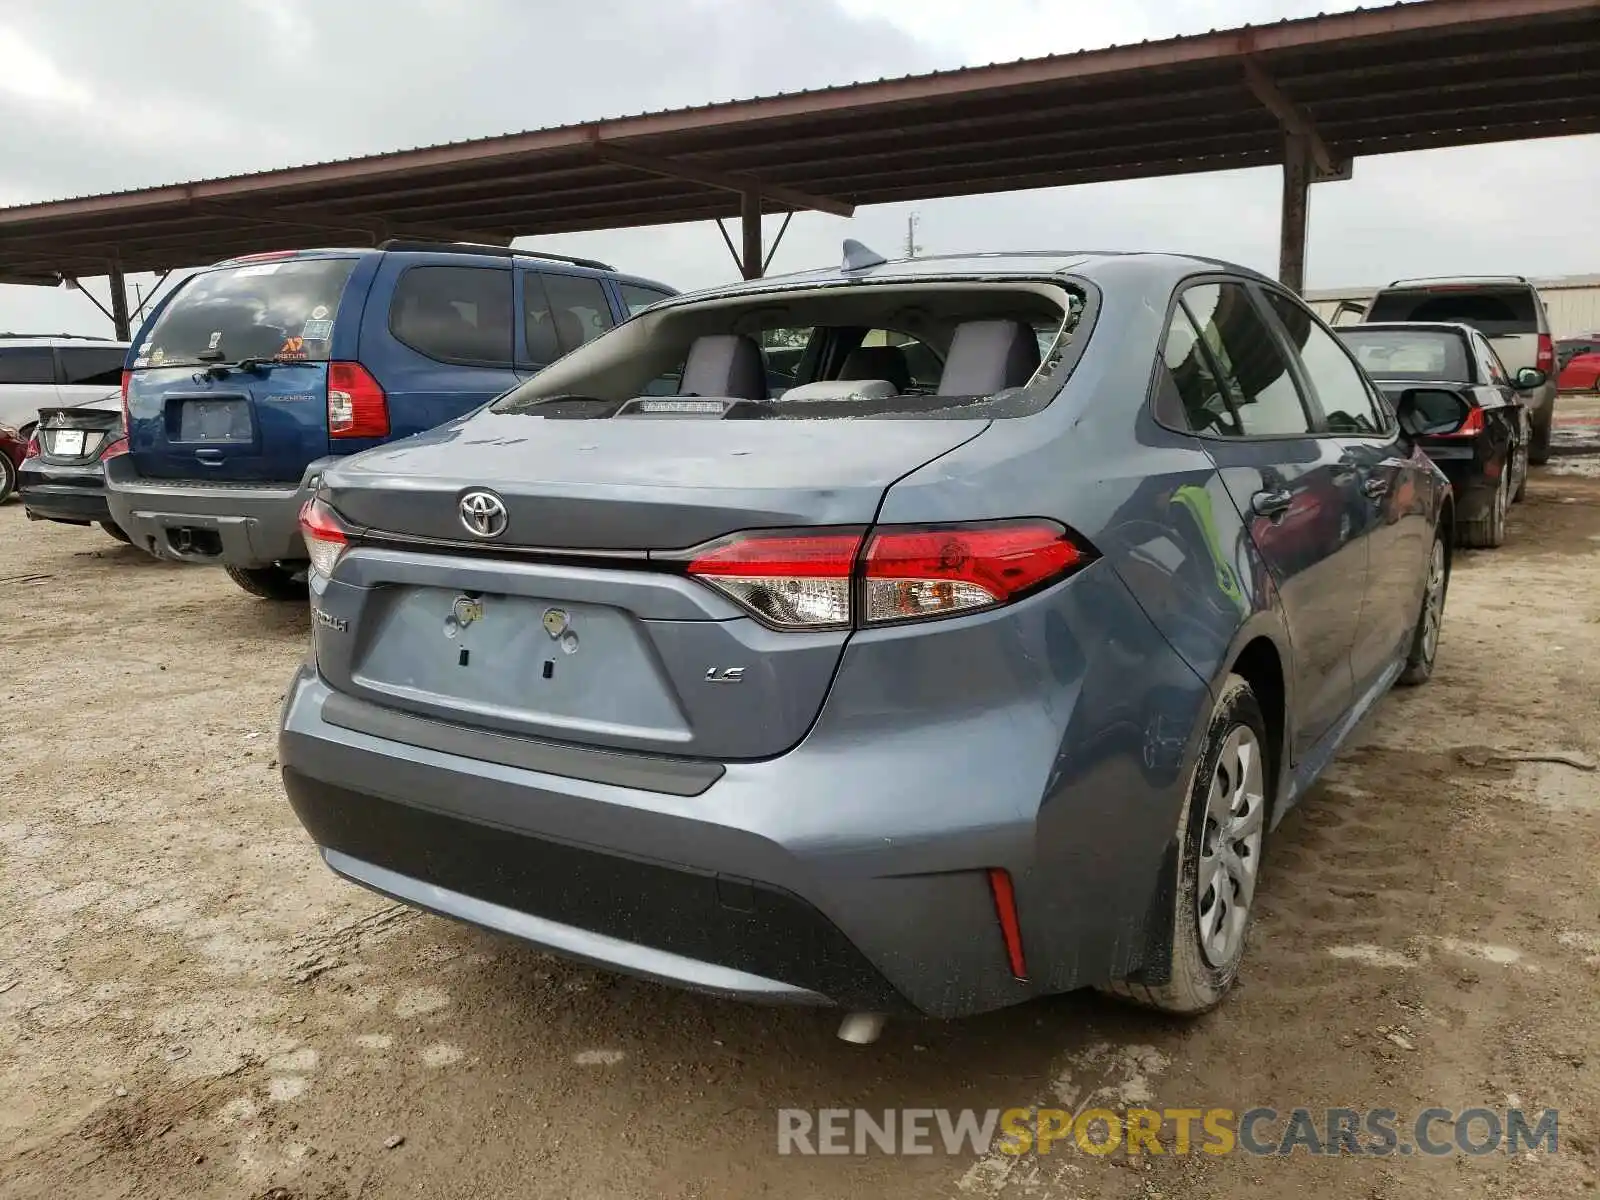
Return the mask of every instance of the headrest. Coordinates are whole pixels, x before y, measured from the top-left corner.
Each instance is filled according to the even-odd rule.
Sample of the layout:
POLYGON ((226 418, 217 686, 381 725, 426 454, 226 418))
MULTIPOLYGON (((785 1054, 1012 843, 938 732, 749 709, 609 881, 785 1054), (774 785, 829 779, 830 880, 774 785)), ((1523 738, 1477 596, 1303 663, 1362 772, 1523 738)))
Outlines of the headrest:
POLYGON ((1041 364, 1037 339, 1031 326, 1019 321, 1003 319, 966 321, 956 328, 941 378, 938 394, 946 396, 988 395, 1005 389, 1024 386, 1041 364))
POLYGON ((837 377, 842 380, 887 380, 899 390, 904 390, 910 386, 910 371, 906 355, 900 346, 862 346, 854 350, 846 358, 837 377))
POLYGON ((678 391, 679 395, 718 396, 764 401, 768 396, 765 363, 758 345, 751 338, 730 334, 701 336, 691 345, 678 391))

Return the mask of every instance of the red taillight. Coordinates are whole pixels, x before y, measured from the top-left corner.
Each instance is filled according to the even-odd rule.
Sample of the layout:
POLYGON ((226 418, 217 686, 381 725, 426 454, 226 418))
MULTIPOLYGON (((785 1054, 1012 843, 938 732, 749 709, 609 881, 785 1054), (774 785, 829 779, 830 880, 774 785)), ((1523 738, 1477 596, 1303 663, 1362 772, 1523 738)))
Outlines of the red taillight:
POLYGON ((124 431, 131 431, 131 426, 129 408, 129 393, 132 377, 132 372, 125 368, 121 374, 121 402, 124 426, 124 431))
POLYGON ((304 505, 298 518, 312 568, 325 576, 330 576, 336 564, 348 546, 348 535, 344 526, 330 508, 319 499, 313 498, 304 505))
POLYGON ((1554 342, 1550 334, 1539 334, 1538 339, 1535 365, 1538 369, 1550 373, 1553 369, 1555 358, 1554 342))
POLYGON ((124 437, 119 437, 107 444, 98 457, 101 462, 128 453, 128 439, 124 437))
POLYGON ((702 579, 773 626, 794 629, 823 629, 847 627, 851 619, 851 573, 861 542, 861 530, 812 534, 775 532, 734 534, 704 548, 689 561, 686 572, 702 579))
POLYGON ((1474 406, 1460 427, 1449 433, 1433 436, 1459 438, 1474 437, 1483 432, 1485 428, 1484 409, 1474 406))
POLYGON ((36 431, 30 437, 24 451, 24 459, 38 458, 41 453, 41 447, 39 435, 36 431))
POLYGON ((991 868, 988 873, 997 919, 1000 926, 1011 972, 1018 980, 1026 980, 1027 975, 1014 892, 1010 875, 1005 869, 991 868))
POLYGON ((770 625, 785 629, 849 628, 856 616, 855 597, 861 597, 860 624, 868 625, 947 616, 996 607, 1019 598, 1071 572, 1091 557, 1060 525, 1045 519, 938 527, 885 527, 873 533, 862 554, 862 533, 856 530, 750 532, 732 535, 691 554, 686 571, 718 589, 770 625))
POLYGON ((373 376, 359 362, 330 362, 328 366, 327 409, 330 436, 341 438, 383 438, 389 435, 389 417, 385 392, 373 376))
POLYGON ((865 556, 865 620, 870 623, 943 615, 1002 604, 1060 576, 1081 563, 1084 556, 1059 525, 1045 520, 994 525, 915 530, 885 530, 874 534, 865 556))
POLYGON ((294 257, 300 252, 296 250, 279 250, 281 251, 261 252, 234 258, 229 263, 236 264, 244 264, 286 259, 294 257))

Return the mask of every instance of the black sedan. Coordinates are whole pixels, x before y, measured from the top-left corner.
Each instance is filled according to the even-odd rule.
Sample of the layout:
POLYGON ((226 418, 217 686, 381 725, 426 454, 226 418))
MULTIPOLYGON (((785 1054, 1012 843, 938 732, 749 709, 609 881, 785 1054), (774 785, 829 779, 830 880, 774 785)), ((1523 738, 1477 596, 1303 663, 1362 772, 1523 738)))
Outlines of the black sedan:
POLYGON ((18 489, 28 517, 84 526, 98 523, 108 534, 125 542, 130 538, 114 521, 106 502, 103 461, 127 449, 120 393, 114 392, 78 406, 41 409, 33 438, 18 471, 18 489))
POLYGON ((1530 420, 1522 397, 1545 384, 1547 373, 1532 367, 1509 373, 1487 338, 1465 324, 1399 322, 1352 325, 1336 331, 1395 405, 1404 397, 1421 412, 1438 411, 1441 429, 1451 425, 1443 416, 1466 410, 1457 427, 1419 437, 1419 444, 1449 478, 1458 499, 1457 542, 1465 547, 1490 548, 1503 544, 1508 505, 1523 498, 1528 472, 1530 420))

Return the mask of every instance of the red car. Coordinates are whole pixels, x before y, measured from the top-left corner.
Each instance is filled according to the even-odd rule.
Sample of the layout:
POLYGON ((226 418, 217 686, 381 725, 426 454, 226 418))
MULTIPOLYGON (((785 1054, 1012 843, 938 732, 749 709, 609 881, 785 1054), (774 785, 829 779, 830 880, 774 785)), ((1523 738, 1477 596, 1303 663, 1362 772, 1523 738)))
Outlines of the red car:
POLYGON ((16 428, 0 423, 0 503, 4 503, 16 489, 18 469, 27 453, 28 443, 16 428))
POLYGON ((1563 392, 1600 392, 1600 334, 1593 334, 1586 337, 1563 339, 1557 343, 1557 353, 1559 366, 1558 389, 1563 392))

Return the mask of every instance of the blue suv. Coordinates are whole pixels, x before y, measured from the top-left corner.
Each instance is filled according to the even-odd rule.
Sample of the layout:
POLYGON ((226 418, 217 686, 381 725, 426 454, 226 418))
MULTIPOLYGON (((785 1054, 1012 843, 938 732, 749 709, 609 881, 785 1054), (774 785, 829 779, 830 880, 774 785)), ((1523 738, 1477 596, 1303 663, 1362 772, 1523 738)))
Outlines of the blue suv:
POLYGON ((342 457, 424 431, 479 407, 513 388, 556 359, 675 290, 589 260, 467 244, 389 241, 375 248, 286 251, 236 258, 197 273, 175 288, 149 316, 130 350, 123 381, 129 452, 106 461, 106 480, 112 517, 136 545, 159 557, 222 566, 245 591, 273 600, 303 597, 306 556, 297 518, 328 465, 342 457))

